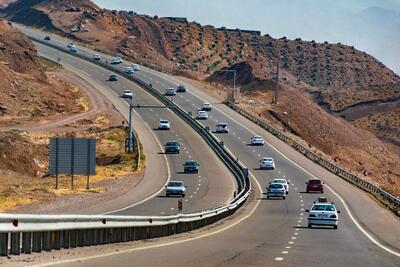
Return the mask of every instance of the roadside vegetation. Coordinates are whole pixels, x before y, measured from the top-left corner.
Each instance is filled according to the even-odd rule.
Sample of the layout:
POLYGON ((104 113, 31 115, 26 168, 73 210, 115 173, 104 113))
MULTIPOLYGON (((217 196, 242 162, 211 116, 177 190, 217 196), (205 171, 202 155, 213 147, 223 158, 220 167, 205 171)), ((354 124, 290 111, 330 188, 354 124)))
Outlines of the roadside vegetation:
MULTIPOLYGON (((86 190, 86 176, 80 176, 76 175, 74 178, 74 190, 70 190, 71 186, 71 176, 59 175, 59 189, 55 190, 55 178, 47 175, 48 161, 48 145, 49 139, 52 135, 45 133, 31 133, 16 131, 5 133, 0 133, 0 156, 2 160, 0 164, 0 211, 4 211, 11 210, 19 206, 41 201, 46 201, 50 198, 57 196, 87 193, 101 193, 108 189, 103 186, 98 186, 99 183, 109 180, 123 178, 137 171, 137 157, 136 153, 126 153, 124 149, 124 145, 126 134, 125 128, 120 127, 112 127, 98 131, 88 131, 72 134, 76 137, 92 137, 97 139, 96 170, 96 174, 90 177, 90 181, 91 189, 86 190)), ((144 156, 141 157, 143 163, 144 156)))

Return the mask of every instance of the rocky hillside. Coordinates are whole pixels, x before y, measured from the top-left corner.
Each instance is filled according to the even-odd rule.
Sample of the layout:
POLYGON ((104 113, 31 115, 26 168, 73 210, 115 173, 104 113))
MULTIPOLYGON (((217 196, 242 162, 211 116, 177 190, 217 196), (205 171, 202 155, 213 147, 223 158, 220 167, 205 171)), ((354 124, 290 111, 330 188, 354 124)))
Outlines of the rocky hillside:
POLYGON ((0 126, 12 125, 20 123, 24 121, 36 121, 46 116, 71 112, 78 112, 81 108, 75 101, 81 97, 79 92, 65 83, 52 77, 47 77, 45 73, 45 68, 37 54, 36 49, 28 38, 17 30, 5 22, 0 21, 0 78, 0 118, 0 126))
MULTIPOLYGON (((334 115, 340 116, 358 126, 376 133, 381 137, 399 143, 400 139, 385 127, 376 127, 387 123, 381 120, 400 108, 400 77, 371 56, 353 47, 341 44, 320 43, 298 39, 290 40, 286 38, 274 39, 267 34, 263 35, 256 31, 248 31, 235 29, 217 28, 209 25, 203 26, 195 22, 189 22, 184 18, 162 18, 139 15, 132 11, 124 11, 108 10, 100 8, 88 0, 17 0, 7 6, 3 11, 9 19, 30 25, 44 27, 76 38, 100 48, 128 56, 138 61, 154 65, 178 73, 201 79, 208 78, 208 81, 218 81, 232 84, 232 75, 215 74, 210 76, 215 70, 226 68, 237 69, 239 79, 238 83, 243 90, 252 90, 269 91, 274 85, 275 66, 278 58, 282 71, 281 79, 287 84, 311 94, 315 102, 334 115)), ((389 125, 398 125, 400 118, 395 115, 389 125)))
POLYGON ((241 82, 243 89, 257 81, 269 81, 273 78, 276 59, 280 57, 280 64, 283 69, 283 76, 294 86, 305 83, 309 92, 313 94, 317 102, 330 112, 338 113, 358 105, 373 105, 379 103, 395 102, 400 100, 400 78, 380 62, 368 54, 350 46, 340 44, 318 43, 314 41, 290 40, 285 38, 275 39, 267 35, 259 35, 259 32, 234 30, 213 27, 209 25, 203 26, 195 22, 188 22, 184 19, 151 17, 137 14, 132 11, 114 11, 102 9, 89 1, 65 0, 18 0, 3 10, 11 20, 59 31, 108 50, 115 51, 138 60, 157 65, 172 71, 178 71, 196 77, 204 78, 215 70, 241 63, 248 64, 251 68, 248 78, 241 82))
POLYGON ((88 0, 17 0, 2 10, 8 19, 34 26, 39 26, 79 40, 106 51, 127 56, 136 61, 154 65, 174 73, 228 86, 232 84, 233 75, 214 71, 226 68, 237 70, 237 82, 241 88, 243 98, 258 104, 248 106, 249 111, 253 107, 258 114, 276 123, 310 143, 329 157, 335 158, 346 167, 366 175, 385 187, 400 188, 399 169, 400 162, 398 149, 384 143, 376 138, 396 144, 400 144, 400 77, 370 55, 353 47, 341 44, 319 43, 312 41, 304 41, 299 38, 292 40, 285 38, 276 39, 256 31, 220 28, 188 21, 184 18, 162 18, 136 14, 134 11, 121 11, 101 9, 88 0), (273 97, 275 70, 277 62, 281 69, 282 100, 280 106, 270 105, 273 97), (365 133, 363 128, 373 133, 365 133))

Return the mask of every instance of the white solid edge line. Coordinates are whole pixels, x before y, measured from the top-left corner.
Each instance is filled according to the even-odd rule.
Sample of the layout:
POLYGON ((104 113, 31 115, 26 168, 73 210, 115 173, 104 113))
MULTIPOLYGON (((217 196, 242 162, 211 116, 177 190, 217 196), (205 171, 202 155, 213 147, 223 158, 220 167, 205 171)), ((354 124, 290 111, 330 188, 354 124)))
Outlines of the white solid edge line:
MULTIPOLYGON (((382 244, 377 240, 362 227, 355 218, 349 208, 345 201, 340 195, 340 194, 333 190, 331 187, 327 186, 328 189, 341 201, 347 212, 350 218, 359 230, 373 243, 384 250, 398 257, 400 257, 400 253, 382 244)), ((308 174, 315 178, 316 176, 289 158, 282 152, 280 151, 274 146, 268 142, 265 142, 273 149, 280 154, 294 165, 308 174)), ((253 134, 255 134, 255 132, 250 129, 224 112, 220 109, 216 107, 213 108, 217 110, 241 126, 249 131, 253 134)), ((190 89, 189 93, 203 101, 206 101, 203 99, 198 95, 191 90, 190 89)))
MULTIPOLYGON (((167 169, 167 180, 163 187, 160 188, 157 192, 150 196, 144 199, 125 207, 111 211, 101 214, 104 215, 121 211, 128 209, 143 203, 153 198, 162 192, 167 184, 169 183, 171 177, 170 170, 170 166, 167 158, 164 153, 163 156, 165 160, 167 169)), ((159 147, 162 151, 162 146, 160 142, 154 133, 151 129, 151 128, 145 120, 144 123, 148 129, 149 129, 156 140, 159 147)))
POLYGON ((343 198, 329 186, 327 185, 325 185, 332 193, 336 195, 336 196, 342 203, 346 210, 346 211, 351 219, 357 227, 369 240, 382 249, 398 257, 400 257, 400 253, 390 248, 383 245, 366 231, 358 222, 353 216, 347 204, 343 198))
MULTIPOLYGON (((163 187, 162 187, 154 194, 144 199, 134 203, 128 206, 103 213, 97 214, 98 215, 105 215, 125 210, 131 208, 135 206, 143 203, 153 198, 164 190, 165 186, 169 182, 171 177, 170 172, 170 168, 169 163, 167 158, 164 153, 163 157, 166 163, 167 169, 167 180, 163 187)), ((137 117, 141 118, 141 119, 146 126, 152 134, 158 145, 161 150, 162 150, 162 146, 160 142, 157 137, 148 124, 140 115, 137 111, 133 110, 133 113, 135 113, 137 117)), ((114 90, 110 90, 110 93, 115 95, 118 99, 120 95, 116 92, 114 90)), ((77 74, 79 76, 88 83, 87 79, 81 75, 77 74)), ((128 102, 122 100, 122 101, 125 105, 129 106, 128 102)), ((85 77, 86 73, 82 71, 78 70, 79 72, 83 72, 83 73, 85 77)), ((107 96, 103 94, 99 89, 98 91, 102 94, 107 98, 107 96)), ((93 79, 93 77, 89 75, 89 79, 93 79)), ((140 89, 138 90, 141 90, 139 86, 135 85, 140 89)), ((130 81, 126 79, 126 81, 130 82, 130 81)), ((97 88, 96 86, 93 87, 97 88)))
MULTIPOLYGON (((245 216, 241 218, 237 221, 224 227, 224 228, 201 235, 194 237, 190 237, 186 239, 159 244, 129 249, 114 251, 109 253, 105 253, 100 255, 96 255, 65 260, 57 261, 50 263, 39 264, 30 266, 34 267, 39 267, 52 266, 62 264, 80 262, 106 257, 108 257, 125 253, 128 253, 150 249, 158 248, 185 243, 196 240, 205 238, 225 231, 239 224, 250 217, 255 212, 259 205, 261 201, 259 198, 251 211, 245 216)), ((263 191, 260 184, 251 172, 250 175, 257 185, 259 190, 261 195, 263 191)))
MULTIPOLYGON (((154 194, 144 199, 127 206, 119 209, 117 209, 103 213, 97 215, 105 215, 125 210, 133 207, 143 203, 153 198, 163 191, 165 187, 165 185, 169 182, 171 177, 170 172, 170 168, 169 163, 167 158, 164 153, 163 156, 166 163, 167 171, 167 180, 163 187, 162 187, 154 194)), ((137 117, 141 118, 143 122, 148 129, 152 134, 157 143, 157 144, 162 151, 162 146, 159 140, 152 129, 151 128, 148 124, 140 115, 137 111, 133 110, 137 117)), ((119 95, 113 90, 109 91, 119 97, 119 95)), ((123 101, 125 104, 129 106, 129 102, 123 101)))
MULTIPOLYGON (((331 192, 337 196, 344 206, 350 218, 359 230, 372 242, 379 247, 390 253, 395 255, 396 256, 400 257, 400 253, 393 250, 383 245, 377 240, 368 233, 357 221, 352 214, 345 201, 338 193, 331 188, 332 187, 327 186, 327 187, 331 192)), ((296 166, 300 169, 314 177, 317 177, 290 159, 284 154, 267 141, 266 143, 285 158, 296 166)), ((250 129, 234 119, 230 116, 215 106, 214 108, 249 131, 254 134, 255 132, 250 129)), ((204 101, 204 99, 202 98, 197 94, 190 90, 189 93, 201 100, 204 101)), ((171 82, 175 84, 177 84, 176 83, 170 80, 169 81, 171 82)), ((155 75, 160 77, 157 72, 155 75)), ((163 190, 161 188, 160 192, 163 190)), ((258 185, 258 180, 257 183, 258 185)), ((259 204, 258 202, 257 205, 259 204)))

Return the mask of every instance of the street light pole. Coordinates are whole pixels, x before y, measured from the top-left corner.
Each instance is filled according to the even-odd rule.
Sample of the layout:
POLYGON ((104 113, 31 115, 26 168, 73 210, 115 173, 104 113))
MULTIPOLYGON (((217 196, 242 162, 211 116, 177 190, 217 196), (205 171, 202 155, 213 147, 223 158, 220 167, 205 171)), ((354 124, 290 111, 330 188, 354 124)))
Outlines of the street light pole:
MULTIPOLYGON (((231 100, 235 101, 236 91, 236 70, 217 70, 214 72, 233 72, 234 77, 233 82, 233 92, 232 97, 233 99, 231 100)), ((229 98, 229 95, 228 96, 229 98)))
POLYGON ((276 72, 275 89, 275 97, 274 101, 277 106, 279 103, 279 70, 280 60, 278 56, 276 66, 276 72))
POLYGON ((236 92, 237 94, 236 89, 236 70, 233 70, 234 74, 233 87, 233 98, 234 102, 236 98, 236 92))
POLYGON ((133 152, 133 141, 132 124, 132 119, 133 101, 133 97, 130 98, 129 107, 129 112, 128 129, 128 134, 127 151, 129 152, 133 152))

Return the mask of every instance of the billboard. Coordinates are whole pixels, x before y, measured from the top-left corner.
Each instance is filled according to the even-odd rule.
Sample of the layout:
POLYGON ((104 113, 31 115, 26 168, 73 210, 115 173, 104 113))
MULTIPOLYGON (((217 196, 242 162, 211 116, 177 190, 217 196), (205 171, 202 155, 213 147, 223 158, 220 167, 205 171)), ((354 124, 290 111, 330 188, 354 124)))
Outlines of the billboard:
POLYGON ((93 138, 63 138, 55 137, 50 139, 49 173, 52 175, 64 174, 73 175, 75 174, 80 175, 91 175, 95 174, 96 160, 96 140, 93 138))

